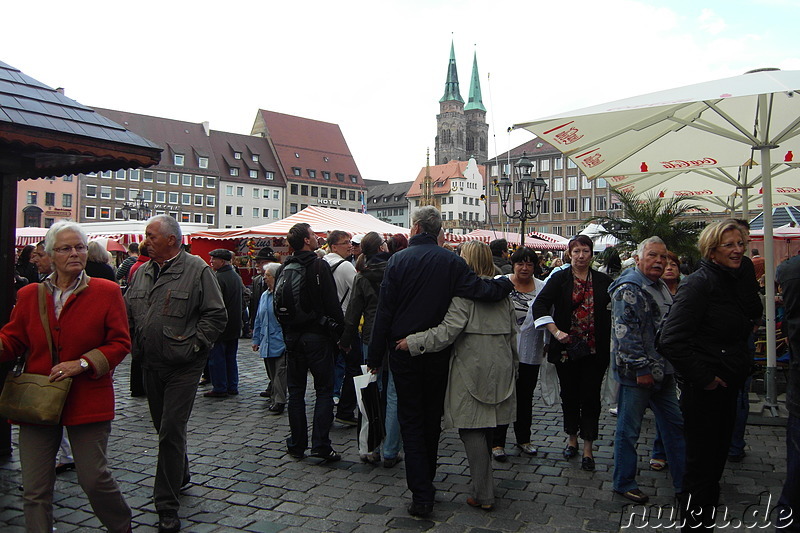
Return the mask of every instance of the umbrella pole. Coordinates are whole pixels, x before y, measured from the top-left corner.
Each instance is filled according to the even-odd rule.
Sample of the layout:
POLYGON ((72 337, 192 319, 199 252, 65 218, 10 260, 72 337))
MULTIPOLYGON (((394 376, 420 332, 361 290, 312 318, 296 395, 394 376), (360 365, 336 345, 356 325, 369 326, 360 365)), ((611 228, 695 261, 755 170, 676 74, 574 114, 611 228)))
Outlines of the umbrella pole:
POLYGON ((773 416, 778 416, 776 381, 776 328, 775 317, 775 277, 773 225, 770 147, 761 147, 761 160, 763 167, 763 173, 764 237, 766 293, 766 334, 767 364, 765 377, 766 391, 766 399, 764 408, 770 410, 773 416))

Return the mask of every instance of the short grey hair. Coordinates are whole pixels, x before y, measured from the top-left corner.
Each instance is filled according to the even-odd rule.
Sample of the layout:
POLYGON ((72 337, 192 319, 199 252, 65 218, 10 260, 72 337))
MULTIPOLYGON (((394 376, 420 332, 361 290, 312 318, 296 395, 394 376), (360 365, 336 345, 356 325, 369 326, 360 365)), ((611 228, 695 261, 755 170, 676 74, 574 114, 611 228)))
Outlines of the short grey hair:
POLYGON ((419 224, 423 232, 438 236, 442 227, 442 223, 441 214, 439 210, 432 206, 423 206, 414 210, 411 214, 411 224, 414 225, 419 224))
POLYGON ((54 247, 58 234, 64 231, 71 231, 77 233, 80 237, 83 244, 87 246, 88 238, 86 233, 78 223, 70 220, 62 220, 55 223, 50 227, 45 236, 44 245, 45 252, 52 257, 54 254, 54 247))
POLYGON ((642 257, 647 246, 651 244, 658 244, 665 245, 664 241, 660 237, 656 236, 651 236, 644 240, 639 243, 635 252, 634 251, 634 256, 640 258, 642 257))
POLYGON ((276 277, 277 272, 280 268, 282 266, 280 263, 276 263, 272 262, 273 263, 267 263, 264 267, 264 273, 266 274, 270 274, 273 278, 276 277))
POLYGON ((161 222, 161 231, 164 236, 174 235, 179 246, 182 242, 182 231, 179 223, 174 217, 164 214, 160 214, 152 217, 147 220, 146 225, 149 225, 154 222, 161 222))
POLYGON ((111 255, 99 242, 95 241, 88 242, 88 253, 87 260, 100 263, 104 263, 108 264, 110 261, 111 255))

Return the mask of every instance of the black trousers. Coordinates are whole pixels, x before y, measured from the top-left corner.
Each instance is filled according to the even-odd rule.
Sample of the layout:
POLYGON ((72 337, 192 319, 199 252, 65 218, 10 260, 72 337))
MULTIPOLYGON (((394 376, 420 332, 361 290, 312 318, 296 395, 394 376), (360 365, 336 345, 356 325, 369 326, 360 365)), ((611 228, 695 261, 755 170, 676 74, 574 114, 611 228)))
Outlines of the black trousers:
POLYGON ((683 532, 695 532, 701 523, 705 527, 713 527, 714 519, 714 509, 718 503, 720 491, 720 480, 724 471, 736 417, 736 402, 738 389, 731 387, 722 387, 709 391, 700 388, 684 385, 681 389, 680 405, 683 416, 686 445, 686 470, 683 484, 684 492, 682 496, 685 507, 683 517, 686 521, 683 532))
MULTIPOLYGON (((517 417, 514 423, 514 431, 516 439, 516 443, 521 444, 529 443, 531 439, 531 432, 533 405, 533 395, 538 379, 540 365, 520 363, 518 369, 518 376, 516 382, 517 406, 517 417)), ((492 447, 505 447, 508 424, 497 426, 493 432, 492 447)))
POLYGON ((436 472, 438 456, 438 448, 444 404, 444 398, 447 385, 450 352, 427 353, 423 356, 413 357, 406 352, 396 352, 392 350, 389 357, 397 394, 398 419, 405 452, 405 464, 407 485, 412 494, 413 501, 422 504, 433 504, 435 493, 433 482, 436 472))
POLYGON ((342 385, 340 400, 338 404, 336 413, 338 417, 350 419, 354 417, 356 411, 357 403, 353 378, 361 374, 361 366, 363 363, 363 358, 360 338, 358 336, 352 343, 350 352, 342 352, 345 363, 345 373, 342 385))
POLYGON ((603 356, 594 354, 577 361, 568 360, 556 363, 556 369, 559 378, 564 430, 569 435, 579 434, 583 440, 593 441, 597 439, 599 434, 599 418, 601 410, 601 388, 605 372, 610 360, 607 355, 603 356))

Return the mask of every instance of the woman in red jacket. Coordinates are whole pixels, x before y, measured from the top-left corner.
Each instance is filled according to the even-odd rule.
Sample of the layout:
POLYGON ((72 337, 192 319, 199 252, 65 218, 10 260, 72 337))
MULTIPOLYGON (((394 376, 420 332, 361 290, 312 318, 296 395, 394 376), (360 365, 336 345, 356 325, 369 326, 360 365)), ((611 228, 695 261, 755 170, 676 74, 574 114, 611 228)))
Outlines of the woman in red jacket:
POLYGON ((53 526, 53 494, 55 478, 55 458, 65 426, 72 446, 78 479, 100 521, 111 532, 126 532, 131 530, 131 512, 107 466, 106 451, 114 410, 113 370, 130 351, 130 340, 125 307, 119 286, 108 280, 91 278, 83 272, 87 259, 87 237, 79 225, 65 220, 52 225, 46 236, 45 251, 53 260, 54 271, 44 282, 50 334, 59 361, 54 367, 50 347, 39 312, 37 283, 21 289, 10 320, 0 331, 0 361, 12 360, 27 353, 24 371, 49 376, 51 382, 72 378, 72 384, 63 411, 60 425, 48 426, 20 424, 19 444, 22 469, 24 508, 27 531, 50 532, 53 526))

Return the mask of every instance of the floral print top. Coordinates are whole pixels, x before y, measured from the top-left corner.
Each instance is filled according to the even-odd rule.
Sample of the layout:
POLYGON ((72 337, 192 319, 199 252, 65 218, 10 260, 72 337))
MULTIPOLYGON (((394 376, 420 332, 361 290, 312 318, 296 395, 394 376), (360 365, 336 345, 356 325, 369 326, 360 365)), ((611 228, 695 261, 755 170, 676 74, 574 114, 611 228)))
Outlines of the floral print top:
POLYGON ((593 289, 591 277, 591 271, 585 280, 573 275, 572 307, 572 317, 570 330, 569 334, 574 338, 579 338, 585 340, 589 346, 592 353, 596 353, 595 344, 594 301, 593 289))

